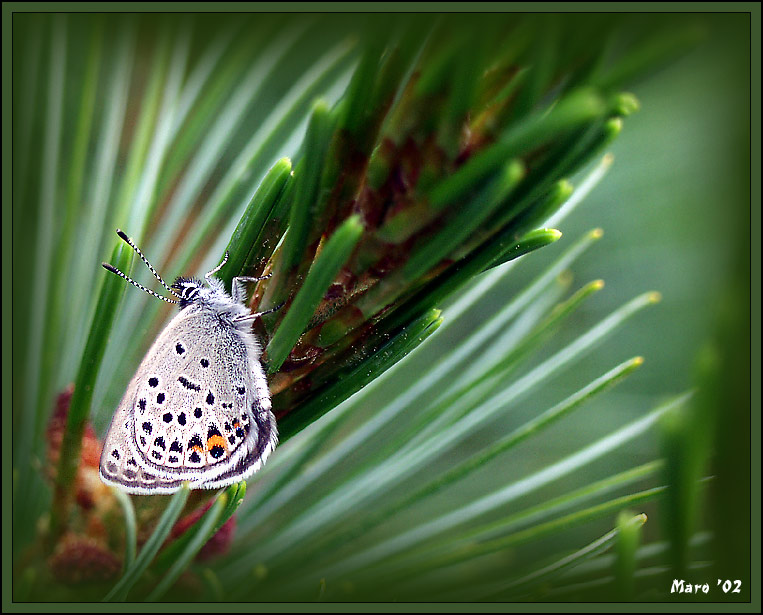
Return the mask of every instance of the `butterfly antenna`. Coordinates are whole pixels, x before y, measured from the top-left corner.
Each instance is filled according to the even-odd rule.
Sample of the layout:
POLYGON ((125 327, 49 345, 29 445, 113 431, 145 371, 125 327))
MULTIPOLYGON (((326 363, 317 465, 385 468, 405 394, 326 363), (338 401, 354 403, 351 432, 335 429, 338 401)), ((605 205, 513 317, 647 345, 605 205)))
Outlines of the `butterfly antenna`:
MULTIPOLYGON (((175 304, 180 301, 169 299, 144 286, 137 282, 115 267, 108 263, 103 262, 102 266, 109 271, 116 274, 147 293, 166 302, 175 304)), ((121 230, 117 229, 117 234, 138 254, 154 275, 161 283, 172 295, 179 298, 167 284, 163 280, 130 238, 121 230)))
MULTIPOLYGON (((166 282, 162 278, 135 244, 132 239, 125 234, 122 230, 118 229, 116 231, 119 237, 127 243, 140 257, 158 281, 175 297, 180 298, 166 282)), ((126 279, 142 289, 147 290, 128 277, 121 274, 126 279)), ((177 303, 174 300, 173 303, 177 303)))
POLYGON ((221 269, 226 263, 228 261, 229 255, 228 251, 226 251, 223 259, 221 263, 216 267, 212 270, 205 274, 205 278, 208 282, 210 277, 221 269))
POLYGON ((109 264, 104 262, 102 266, 109 271, 118 275, 140 289, 157 298, 169 303, 176 304, 180 301, 169 299, 142 285, 131 278, 118 269, 109 264))

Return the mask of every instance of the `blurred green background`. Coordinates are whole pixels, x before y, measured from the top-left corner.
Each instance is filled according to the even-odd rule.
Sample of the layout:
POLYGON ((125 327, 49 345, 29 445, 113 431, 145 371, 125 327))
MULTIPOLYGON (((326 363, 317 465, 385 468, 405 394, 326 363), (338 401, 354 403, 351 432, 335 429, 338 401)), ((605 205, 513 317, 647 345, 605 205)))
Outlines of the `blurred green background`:
MULTIPOLYGON (((596 440, 637 417, 662 400, 698 386, 697 356, 715 336, 725 301, 739 302, 738 329, 749 336, 749 306, 745 295, 734 294, 738 278, 749 283, 750 243, 750 16, 742 14, 686 15, 685 20, 700 22, 704 36, 692 51, 634 83, 630 89, 641 102, 640 111, 627 119, 622 133, 607 150, 614 155, 614 163, 604 178, 568 218, 558 225, 564 236, 557 243, 520 261, 498 292, 455 327, 450 328, 409 361, 417 366, 405 371, 412 375, 470 332, 464 321, 478 321, 494 312, 585 232, 598 227, 604 230, 603 238, 577 260, 572 270, 575 288, 593 279, 603 279, 606 287, 562 328, 542 356, 528 364, 528 369, 578 336, 638 293, 652 290, 661 293, 662 301, 638 315, 609 341, 553 379, 522 408, 512 408, 505 419, 516 425, 575 390, 579 383, 596 377, 604 368, 636 355, 644 356, 644 366, 622 384, 545 433, 543 438, 526 442, 509 460, 500 459, 504 471, 520 477, 579 448, 580 442, 596 440)), ((612 455, 590 469, 599 477, 649 460, 659 453, 659 440, 653 433, 623 451, 615 469, 612 455)), ((737 437, 748 438, 749 406, 728 413, 737 437)), ((749 374, 749 349, 739 348, 729 368, 749 374)), ((653 539, 662 533, 653 503, 645 511, 652 516, 643 530, 653 539)), ((565 490, 591 480, 592 476, 565 477, 565 490)), ((476 450, 492 440, 492 429, 486 429, 481 438, 469 442, 476 450)), ((550 496, 551 491, 534 494, 539 502, 550 496)), ((496 467, 485 468, 484 477, 488 482, 496 467)), ((571 181, 577 186, 585 172, 571 181)), ((447 304, 442 314, 448 319, 447 304)))

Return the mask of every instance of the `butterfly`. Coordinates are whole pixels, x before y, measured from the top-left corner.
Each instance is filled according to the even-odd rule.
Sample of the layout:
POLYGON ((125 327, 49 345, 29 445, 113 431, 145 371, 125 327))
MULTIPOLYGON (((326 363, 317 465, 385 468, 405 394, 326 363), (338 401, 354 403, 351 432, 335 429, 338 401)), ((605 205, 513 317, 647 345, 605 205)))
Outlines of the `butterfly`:
POLYGON ((260 360, 261 352, 258 341, 251 328, 252 321, 266 312, 252 314, 245 304, 245 284, 264 278, 237 277, 232 280, 232 294, 227 293, 221 280, 212 276, 226 264, 228 256, 202 280, 180 277, 171 285, 167 285, 130 238, 120 230, 116 233, 138 254, 157 279, 175 298, 169 299, 141 285, 108 263, 102 266, 155 297, 179 306, 180 310, 159 335, 141 362, 112 418, 100 459, 100 477, 106 483, 133 494, 165 494, 177 491, 186 480, 192 489, 217 489, 245 479, 260 468, 277 445, 278 433, 265 374, 260 360))

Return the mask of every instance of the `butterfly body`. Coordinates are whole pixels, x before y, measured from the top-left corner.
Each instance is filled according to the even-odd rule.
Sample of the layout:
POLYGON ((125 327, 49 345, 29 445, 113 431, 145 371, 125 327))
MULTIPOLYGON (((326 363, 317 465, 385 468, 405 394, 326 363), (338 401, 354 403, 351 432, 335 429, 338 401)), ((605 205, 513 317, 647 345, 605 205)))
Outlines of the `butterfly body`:
POLYGON ((260 360, 260 347, 250 325, 255 317, 244 304, 241 279, 234 279, 233 295, 227 294, 221 281, 207 276, 208 286, 199 280, 180 278, 170 287, 181 310, 168 324, 153 344, 139 366, 115 412, 105 441, 100 463, 100 474, 103 481, 135 494, 172 493, 186 481, 195 489, 219 488, 247 478, 262 465, 277 444, 277 430, 266 379, 260 360))

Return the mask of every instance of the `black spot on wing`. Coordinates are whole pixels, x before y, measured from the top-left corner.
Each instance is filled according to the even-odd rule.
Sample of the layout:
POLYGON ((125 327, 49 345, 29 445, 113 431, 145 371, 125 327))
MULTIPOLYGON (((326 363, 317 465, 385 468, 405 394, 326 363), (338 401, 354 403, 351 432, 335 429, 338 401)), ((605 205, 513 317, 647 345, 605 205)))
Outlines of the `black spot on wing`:
POLYGON ((181 385, 187 389, 195 391, 200 391, 201 386, 190 381, 186 378, 184 376, 180 376, 178 379, 181 385))

